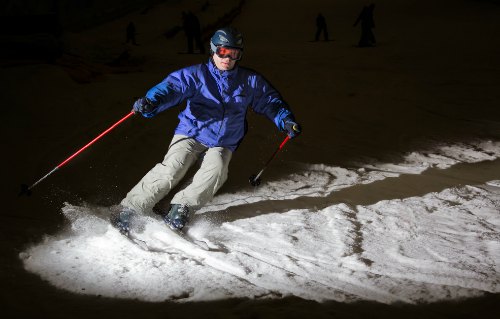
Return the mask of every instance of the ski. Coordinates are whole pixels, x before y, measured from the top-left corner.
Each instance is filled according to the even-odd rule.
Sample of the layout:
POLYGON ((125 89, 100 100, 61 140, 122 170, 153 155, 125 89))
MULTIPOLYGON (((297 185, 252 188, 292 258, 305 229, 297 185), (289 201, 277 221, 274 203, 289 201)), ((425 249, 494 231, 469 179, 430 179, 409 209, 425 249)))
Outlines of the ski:
POLYGON ((119 213, 112 213, 109 220, 112 227, 114 228, 130 242, 142 249, 142 250, 150 252, 166 252, 160 249, 151 247, 146 241, 141 239, 134 235, 128 227, 124 227, 120 220, 119 213))
POLYGON ((166 225, 167 231, 174 235, 179 237, 179 238, 199 247, 204 250, 208 251, 212 250, 211 249, 206 242, 197 239, 190 236, 182 231, 178 230, 175 230, 166 225))
POLYGON ((152 247, 148 245, 146 241, 140 239, 131 233, 129 232, 125 233, 119 232, 132 243, 140 248, 145 251, 152 252, 161 252, 163 253, 167 251, 161 249, 152 247))
POLYGON ((169 252, 169 247, 176 248, 182 250, 189 249, 189 247, 203 249, 201 250, 208 251, 225 252, 226 250, 211 242, 197 239, 183 231, 171 228, 168 224, 163 221, 161 226, 155 223, 151 224, 144 234, 136 234, 127 226, 125 227, 118 214, 112 214, 110 218, 111 225, 121 233, 127 240, 145 251, 152 252, 160 252, 164 253, 169 252))

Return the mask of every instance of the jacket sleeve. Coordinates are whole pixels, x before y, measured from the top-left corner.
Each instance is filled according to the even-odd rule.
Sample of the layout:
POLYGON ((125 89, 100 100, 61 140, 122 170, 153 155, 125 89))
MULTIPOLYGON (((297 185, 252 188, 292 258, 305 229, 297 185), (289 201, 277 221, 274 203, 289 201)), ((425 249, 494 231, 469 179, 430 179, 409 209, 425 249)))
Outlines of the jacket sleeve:
POLYGON ((146 94, 146 96, 156 108, 151 112, 142 115, 149 118, 154 116, 163 111, 173 107, 181 103, 188 98, 192 96, 196 86, 195 76, 196 72, 195 67, 189 67, 174 72, 170 74, 161 82, 149 90, 146 94))
POLYGON ((254 96, 252 106, 252 108, 256 113, 264 115, 276 124, 279 130, 284 131, 284 124, 283 120, 287 118, 294 121, 294 116, 288 106, 283 100, 279 92, 272 87, 269 82, 265 80, 262 76, 256 75, 251 84, 254 89, 254 96))

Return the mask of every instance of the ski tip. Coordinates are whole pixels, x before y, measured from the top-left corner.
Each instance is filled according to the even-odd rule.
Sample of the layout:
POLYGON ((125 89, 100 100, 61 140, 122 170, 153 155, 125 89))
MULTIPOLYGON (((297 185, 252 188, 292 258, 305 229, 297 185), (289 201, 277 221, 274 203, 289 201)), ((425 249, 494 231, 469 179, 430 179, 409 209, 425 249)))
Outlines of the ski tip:
POLYGON ((26 184, 21 184, 21 190, 18 195, 19 196, 24 196, 22 195, 30 196, 32 193, 28 185, 26 184))

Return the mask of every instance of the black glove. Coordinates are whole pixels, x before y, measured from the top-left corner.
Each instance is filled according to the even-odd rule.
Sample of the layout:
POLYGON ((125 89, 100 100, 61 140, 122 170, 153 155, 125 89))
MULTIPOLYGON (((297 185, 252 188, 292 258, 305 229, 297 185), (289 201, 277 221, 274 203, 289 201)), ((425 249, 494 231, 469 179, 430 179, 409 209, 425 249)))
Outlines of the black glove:
POLYGON ((291 120, 287 119, 286 121, 285 119, 284 126, 285 130, 290 138, 294 138, 301 134, 301 126, 297 123, 291 120))
POLYGON ((146 114, 151 112, 157 107, 153 105, 150 100, 145 97, 141 97, 134 103, 133 108, 134 113, 137 113, 146 114))

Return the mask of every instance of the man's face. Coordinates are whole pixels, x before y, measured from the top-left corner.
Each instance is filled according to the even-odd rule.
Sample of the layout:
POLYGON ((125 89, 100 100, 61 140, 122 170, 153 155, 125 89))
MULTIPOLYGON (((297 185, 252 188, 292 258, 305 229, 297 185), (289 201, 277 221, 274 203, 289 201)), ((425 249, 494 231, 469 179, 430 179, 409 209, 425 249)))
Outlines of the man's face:
POLYGON ((217 68, 220 70, 225 71, 233 69, 236 63, 236 60, 233 60, 228 57, 220 58, 215 52, 213 55, 213 59, 217 68))

